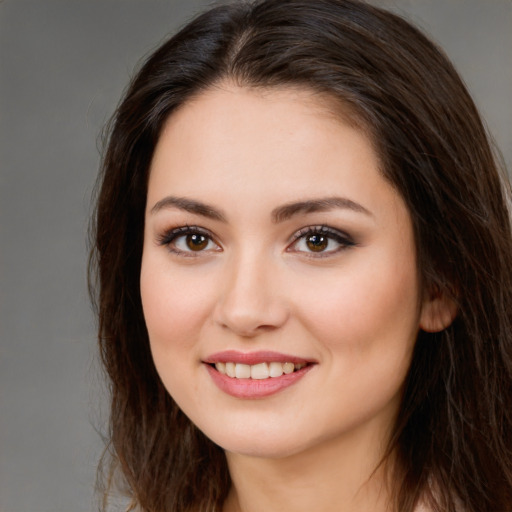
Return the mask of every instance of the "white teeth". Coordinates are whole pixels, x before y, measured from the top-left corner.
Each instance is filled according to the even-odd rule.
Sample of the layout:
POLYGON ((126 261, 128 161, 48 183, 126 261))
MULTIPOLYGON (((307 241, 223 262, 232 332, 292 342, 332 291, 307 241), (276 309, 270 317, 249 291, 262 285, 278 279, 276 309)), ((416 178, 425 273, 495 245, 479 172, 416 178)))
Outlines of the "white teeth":
POLYGON ((268 363, 259 363, 261 364, 252 365, 250 368, 250 375, 252 379, 256 379, 260 380, 263 379, 267 379, 269 376, 269 368, 267 364, 268 363))
POLYGON ((285 374, 289 374, 293 372, 295 368, 295 366, 293 363, 287 362, 283 364, 283 373, 285 374))
POLYGON ((226 374, 230 377, 234 378, 236 376, 235 365, 236 367, 235 363, 229 362, 227 362, 225 366, 226 372, 226 374))
POLYGON ((218 372, 231 378, 265 380, 264 379, 281 377, 284 374, 290 374, 305 367, 307 363, 298 363, 284 362, 286 363, 274 362, 267 363, 265 362, 251 365, 229 362, 218 362, 214 364, 218 372))
POLYGON ((251 377, 251 366, 249 365, 243 364, 239 364, 237 363, 235 367, 235 374, 236 378, 244 378, 246 379, 251 377))
POLYGON ((269 366, 269 373, 271 378, 280 377, 283 373, 283 367, 282 363, 276 362, 271 362, 269 366))

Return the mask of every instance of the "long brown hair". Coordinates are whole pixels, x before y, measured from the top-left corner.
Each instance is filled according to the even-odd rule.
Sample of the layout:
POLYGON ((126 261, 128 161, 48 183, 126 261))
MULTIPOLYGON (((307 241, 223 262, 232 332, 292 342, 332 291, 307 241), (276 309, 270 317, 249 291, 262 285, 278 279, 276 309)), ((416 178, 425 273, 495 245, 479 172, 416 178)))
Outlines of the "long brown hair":
POLYGON ((458 313, 452 325, 440 333, 419 333, 389 451, 398 461, 393 473, 395 511, 411 512, 420 499, 426 499, 434 511, 453 512, 458 501, 467 512, 503 512, 512 510, 512 237, 507 201, 510 186, 497 167, 489 141, 477 111, 463 83, 444 54, 418 30, 398 16, 356 0, 263 0, 251 3, 239 2, 218 6, 197 17, 150 56, 132 82, 114 116, 103 161, 93 232, 91 280, 98 311, 100 354, 111 383, 111 416, 106 465, 108 481, 118 472, 124 480, 134 504, 148 512, 220 511, 230 485, 224 453, 185 417, 161 384, 151 357, 139 289, 148 170, 163 123, 175 109, 226 77, 245 87, 300 87, 328 95, 350 110, 370 134, 381 159, 383 173, 404 198, 413 221, 423 293, 447 295, 457 303, 458 313))

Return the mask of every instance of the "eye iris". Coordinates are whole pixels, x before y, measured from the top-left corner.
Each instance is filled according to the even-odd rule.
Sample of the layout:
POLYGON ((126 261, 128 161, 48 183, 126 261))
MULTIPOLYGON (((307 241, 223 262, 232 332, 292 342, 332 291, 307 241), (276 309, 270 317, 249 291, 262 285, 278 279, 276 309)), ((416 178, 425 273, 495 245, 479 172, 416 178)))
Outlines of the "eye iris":
POLYGON ((199 234, 189 234, 186 238, 186 244, 189 249, 193 251, 200 251, 207 247, 208 241, 207 237, 203 235, 199 234))
POLYGON ((329 239, 326 236, 318 234, 313 234, 308 236, 306 240, 306 244, 309 249, 314 252, 321 252, 327 248, 329 239))

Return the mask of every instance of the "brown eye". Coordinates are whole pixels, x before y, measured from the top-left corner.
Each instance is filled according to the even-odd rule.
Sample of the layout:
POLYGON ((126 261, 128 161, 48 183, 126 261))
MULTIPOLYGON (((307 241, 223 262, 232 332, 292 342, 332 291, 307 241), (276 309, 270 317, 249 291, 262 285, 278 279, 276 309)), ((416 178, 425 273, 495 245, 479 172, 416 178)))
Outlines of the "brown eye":
POLYGON ((160 245, 165 246, 172 252, 184 256, 198 256, 202 253, 208 253, 222 251, 222 249, 213 239, 211 235, 201 228, 188 226, 178 227, 165 233, 159 237, 159 241, 160 245))
POLYGON ((188 234, 186 237, 186 244, 188 248, 192 251, 201 251, 207 247, 209 240, 207 237, 201 234, 193 233, 195 234, 188 234))
POLYGON ((320 234, 312 234, 307 236, 305 241, 307 246, 310 251, 315 252, 321 252, 325 250, 328 246, 329 242, 329 238, 327 236, 320 234))
POLYGON ((347 233, 331 227, 319 225, 306 227, 298 231, 294 236, 294 240, 287 250, 289 252, 303 253, 312 257, 326 257, 333 256, 344 250, 356 245, 352 238, 347 233))

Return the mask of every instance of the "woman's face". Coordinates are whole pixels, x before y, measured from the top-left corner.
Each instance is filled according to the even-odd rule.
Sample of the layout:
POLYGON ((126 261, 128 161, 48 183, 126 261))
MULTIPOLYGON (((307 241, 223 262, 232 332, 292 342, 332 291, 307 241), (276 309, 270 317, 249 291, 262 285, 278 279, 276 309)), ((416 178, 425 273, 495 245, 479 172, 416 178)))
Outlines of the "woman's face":
POLYGON ((188 417, 212 440, 230 452, 268 457, 291 455, 327 443, 358 438, 381 442, 394 421, 422 314, 411 219, 402 199, 379 171, 379 161, 366 135, 333 116, 311 93, 287 90, 257 90, 227 86, 208 90, 173 114, 165 125, 150 168, 141 277, 142 303, 155 365, 165 387, 188 417))

